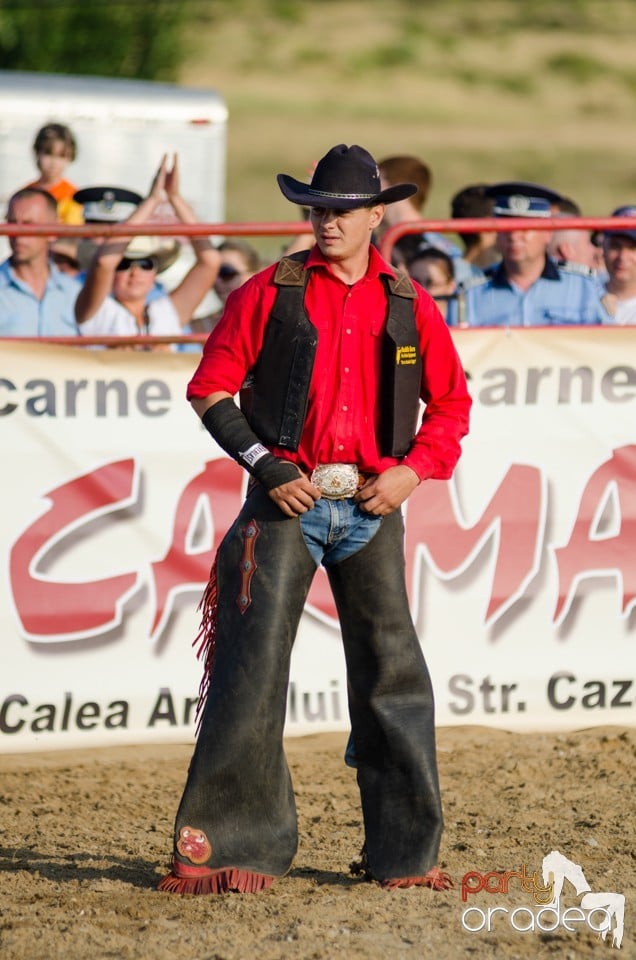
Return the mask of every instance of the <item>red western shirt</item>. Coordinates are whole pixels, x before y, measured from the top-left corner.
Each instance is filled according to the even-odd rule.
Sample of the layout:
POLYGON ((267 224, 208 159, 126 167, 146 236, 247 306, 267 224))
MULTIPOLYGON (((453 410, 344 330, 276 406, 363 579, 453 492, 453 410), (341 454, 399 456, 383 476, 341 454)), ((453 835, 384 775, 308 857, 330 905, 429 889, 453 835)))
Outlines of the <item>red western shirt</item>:
MULTIPOLYGON (((350 286, 335 276, 317 247, 313 248, 305 264, 310 273, 305 296, 305 309, 319 336, 310 388, 307 417, 297 452, 271 447, 271 452, 309 472, 319 463, 356 463, 363 473, 379 473, 393 465, 404 462, 421 478, 449 479, 460 454, 460 440, 468 431, 470 400, 463 370, 446 324, 432 298, 418 285, 415 317, 423 363, 421 393, 425 406, 422 422, 409 452, 402 459, 380 455, 378 440, 382 338, 387 312, 387 298, 381 274, 395 276, 395 272, 372 246, 366 275, 350 286)), ((279 288, 272 282, 277 264, 273 264, 234 291, 228 298, 222 319, 208 338, 198 367, 187 389, 187 399, 202 398, 220 390, 235 395, 258 359, 266 326, 279 288)))

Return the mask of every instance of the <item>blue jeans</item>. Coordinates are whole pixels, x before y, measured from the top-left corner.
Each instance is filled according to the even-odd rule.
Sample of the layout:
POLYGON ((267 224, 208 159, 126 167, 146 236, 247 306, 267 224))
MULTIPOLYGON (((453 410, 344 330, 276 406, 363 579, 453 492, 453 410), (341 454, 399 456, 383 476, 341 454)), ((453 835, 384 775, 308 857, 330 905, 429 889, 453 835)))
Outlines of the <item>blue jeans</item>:
POLYGON ((329 567, 353 555, 368 543, 377 532, 382 521, 382 517, 365 513, 352 498, 340 500, 331 500, 324 497, 315 502, 314 508, 300 515, 300 525, 306 545, 317 566, 329 567))
MULTIPOLYGON (((308 549, 318 567, 322 561, 324 566, 328 567, 354 554, 371 540, 379 528, 382 518, 363 512, 353 499, 335 500, 320 498, 313 508, 300 516, 301 529, 308 549)), ((345 762, 352 767, 357 767, 353 738, 350 734, 345 755, 345 762)))

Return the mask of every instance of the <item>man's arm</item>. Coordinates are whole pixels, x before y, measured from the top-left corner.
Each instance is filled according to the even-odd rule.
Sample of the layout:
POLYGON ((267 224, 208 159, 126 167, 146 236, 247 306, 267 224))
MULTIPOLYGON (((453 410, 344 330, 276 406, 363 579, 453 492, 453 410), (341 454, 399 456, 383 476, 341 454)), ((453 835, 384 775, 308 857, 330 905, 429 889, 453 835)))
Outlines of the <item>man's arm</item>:
POLYGON ((320 498, 320 491, 296 465, 274 457, 260 441, 230 394, 224 391, 219 391, 202 398, 193 398, 190 403, 208 431, 219 446, 260 482, 283 513, 289 517, 295 517, 312 508, 315 501, 320 498))
POLYGON ((423 363, 421 395, 426 404, 425 412, 410 449, 400 464, 389 468, 365 483, 356 496, 362 510, 377 515, 386 515, 399 507, 421 481, 431 478, 446 479, 450 477, 461 452, 460 442, 468 430, 471 401, 462 365, 445 322, 434 305, 424 306, 420 303, 417 317, 423 363))
POLYGON ((449 329, 435 305, 425 302, 420 302, 416 319, 420 336, 420 346, 423 364, 422 369, 421 398, 425 405, 423 417, 410 449, 401 462, 412 469, 418 476, 420 481, 428 479, 450 479, 461 454, 461 441, 468 432, 470 411, 472 400, 468 390, 465 373, 449 329))

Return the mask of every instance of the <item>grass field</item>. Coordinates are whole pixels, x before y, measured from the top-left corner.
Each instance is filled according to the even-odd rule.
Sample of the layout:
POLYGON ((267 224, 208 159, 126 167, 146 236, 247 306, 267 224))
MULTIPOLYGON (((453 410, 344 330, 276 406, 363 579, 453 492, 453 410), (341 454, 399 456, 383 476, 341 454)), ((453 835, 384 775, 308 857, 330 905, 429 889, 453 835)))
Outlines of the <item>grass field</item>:
POLYGON ((445 218, 451 194, 469 182, 516 178, 546 182, 576 199, 586 214, 604 216, 621 203, 636 201, 636 64, 633 55, 636 27, 636 5, 630 0, 486 0, 478 4, 468 0, 250 0, 206 0, 194 6, 199 16, 187 35, 188 56, 179 78, 183 84, 216 86, 226 98, 230 112, 226 220, 289 220, 295 217, 275 184, 274 173, 284 171, 303 179, 311 163, 336 142, 361 143, 379 157, 397 153, 415 153, 431 165, 435 180, 424 214, 445 218))

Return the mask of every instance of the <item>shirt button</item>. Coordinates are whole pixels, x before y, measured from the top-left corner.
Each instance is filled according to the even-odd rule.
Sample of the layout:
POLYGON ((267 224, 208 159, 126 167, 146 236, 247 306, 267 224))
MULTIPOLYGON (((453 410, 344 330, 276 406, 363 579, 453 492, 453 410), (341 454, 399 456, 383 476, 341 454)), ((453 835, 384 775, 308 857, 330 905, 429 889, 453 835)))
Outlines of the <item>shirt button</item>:
POLYGON ((350 368, 349 367, 345 367, 344 370, 345 373, 349 373, 350 372, 350 368))
POLYGON ((344 446, 343 444, 339 444, 341 445, 338 445, 338 448, 341 452, 344 448, 344 446))
POLYGON ((345 330, 346 334, 350 335, 351 333, 351 328, 348 328, 345 330))
POLYGON ((348 407, 347 405, 343 405, 342 408, 343 411, 348 411, 348 407))

